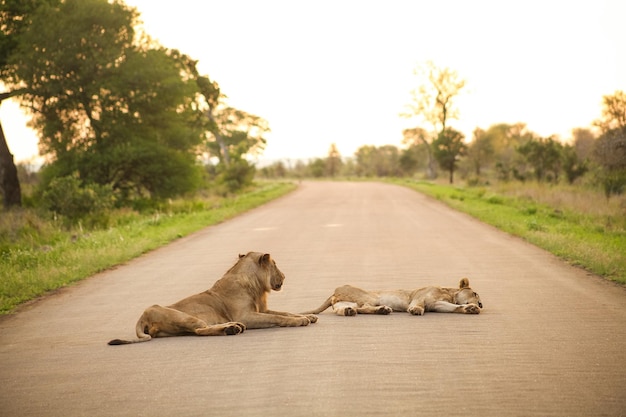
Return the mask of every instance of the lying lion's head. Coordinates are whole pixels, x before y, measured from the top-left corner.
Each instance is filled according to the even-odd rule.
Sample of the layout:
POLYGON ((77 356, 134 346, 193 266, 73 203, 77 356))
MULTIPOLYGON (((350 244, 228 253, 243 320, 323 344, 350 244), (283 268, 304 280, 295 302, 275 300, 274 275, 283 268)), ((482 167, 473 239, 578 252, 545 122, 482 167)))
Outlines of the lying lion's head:
POLYGON ((279 291, 281 290, 285 276, 278 268, 275 261, 271 258, 270 254, 265 253, 251 252, 245 255, 239 255, 240 259, 247 257, 255 258, 255 264, 265 272, 263 275, 267 277, 269 286, 272 290, 279 291))
POLYGON ((483 306, 479 295, 470 288, 468 278, 462 278, 459 284, 459 290, 455 296, 454 303, 459 305, 468 304, 475 304, 482 308, 483 306))
POLYGON ((283 283, 285 279, 285 275, 279 270, 275 261, 271 258, 269 254, 265 254, 260 258, 259 263, 266 268, 268 268, 270 275, 270 285, 272 289, 276 291, 280 291, 282 287, 283 283))

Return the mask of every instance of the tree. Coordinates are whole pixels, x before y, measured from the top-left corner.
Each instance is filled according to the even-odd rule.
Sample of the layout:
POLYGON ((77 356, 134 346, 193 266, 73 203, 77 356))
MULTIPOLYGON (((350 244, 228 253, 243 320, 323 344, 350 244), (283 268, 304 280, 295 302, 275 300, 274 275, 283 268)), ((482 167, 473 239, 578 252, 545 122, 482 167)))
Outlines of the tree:
POLYGON ((219 160, 218 170, 220 174, 220 180, 227 185, 229 190, 234 191, 251 182, 256 169, 244 158, 248 155, 256 155, 263 151, 266 143, 265 135, 270 132, 269 124, 266 120, 260 117, 226 105, 225 100, 226 96, 222 94, 218 82, 212 81, 207 75, 200 75, 197 69, 197 61, 187 60, 187 67, 198 87, 202 100, 202 113, 201 124, 205 132, 205 145, 210 156, 215 157, 219 160))
POLYGON ((218 107, 214 119, 216 127, 217 136, 212 132, 215 137, 215 141, 210 140, 206 143, 212 154, 217 156, 221 162, 227 165, 233 160, 240 160, 249 155, 257 155, 263 150, 266 144, 265 135, 270 132, 269 124, 266 120, 258 116, 228 106, 218 107), (220 139, 216 139, 219 135, 220 139))
POLYGON ((205 143, 211 154, 217 156, 220 162, 217 168, 219 179, 232 192, 236 191, 251 183, 254 177, 255 167, 246 160, 245 156, 258 154, 263 150, 266 143, 264 136, 270 130, 267 121, 259 117, 231 107, 220 106, 213 115, 214 129, 205 143))
POLYGON ((593 153, 593 148, 595 144, 596 138, 594 134, 590 129, 586 128, 576 128, 572 130, 573 146, 575 150, 577 156, 579 160, 584 161, 588 161, 591 157, 593 153))
POLYGON ((467 149, 467 156, 473 170, 477 178, 481 177, 481 172, 484 166, 491 162, 495 153, 495 150, 492 136, 482 129, 476 128, 473 133, 473 139, 467 149))
POLYGON ((613 95, 607 95, 603 97, 602 117, 593 123, 600 128, 602 132, 607 132, 615 130, 626 132, 626 93, 618 89, 613 95))
POLYGON ((14 158, 9 149, 2 126, 0 123, 0 191, 3 195, 3 204, 5 208, 21 206, 21 188, 18 176, 17 168, 14 162, 14 158))
POLYGON ((522 145, 518 147, 517 152, 521 154, 530 165, 533 174, 538 182, 546 180, 556 182, 557 183, 562 166, 561 165, 562 146, 558 141, 551 137, 547 138, 540 138, 528 141, 522 145))
POLYGON ((436 178, 436 172, 434 164, 435 160, 431 146, 430 134, 425 129, 417 127, 403 130, 403 138, 402 143, 407 145, 411 148, 418 148, 423 147, 426 151, 427 160, 426 169, 426 174, 428 178, 436 178))
MULTIPOLYGON (((29 1, 17 0, 3 0, 0 7, 0 78, 4 83, 15 68, 8 63, 19 43, 19 39, 22 33, 31 23, 31 15, 42 5, 57 4, 59 0, 33 0, 29 1)), ((5 208, 21 206, 21 188, 13 156, 10 151, 0 122, 0 191, 3 195, 3 203, 5 208)), ((15 89, 7 92, 0 93, 0 105, 4 100, 21 94, 21 90, 15 89)))
POLYGON ((370 145, 366 145, 357 149, 355 154, 357 166, 356 170, 358 175, 369 177, 376 177, 399 176, 403 173, 400 168, 400 154, 398 148, 392 145, 385 145, 378 147, 370 145))
POLYGON ((151 49, 147 43, 135 44, 134 28, 138 12, 117 1, 95 0, 67 0, 56 7, 40 7, 32 17, 32 23, 22 34, 10 63, 15 69, 9 78, 11 84, 25 88, 21 100, 33 113, 32 125, 41 132, 41 149, 53 161, 44 169, 43 182, 57 176, 67 176, 77 172, 84 183, 109 184, 125 198, 149 196, 163 199, 195 188, 200 175, 195 153, 201 139, 201 130, 196 127, 197 87, 186 68, 188 58, 176 51, 159 47, 151 49))
POLYGON ((334 142, 330 147, 328 155, 326 159, 326 174, 331 177, 335 177, 340 172, 342 164, 341 156, 334 142))
POLYGON ((427 160, 426 154, 428 153, 429 146, 417 145, 412 144, 402 151, 400 155, 399 162, 401 170, 404 175, 413 175, 415 172, 424 167, 423 161, 427 160))
POLYGON ((264 149, 266 142, 264 135, 270 132, 269 124, 266 120, 260 117, 226 105, 225 101, 226 97, 221 91, 219 84, 205 75, 201 76, 197 69, 197 61, 188 59, 186 65, 190 74, 195 81, 203 100, 204 108, 203 113, 205 117, 202 124, 208 135, 206 144, 212 156, 216 156, 223 165, 229 165, 232 158, 240 159, 247 155, 254 155, 259 153, 264 149))
POLYGON ((573 184, 575 180, 584 175, 589 170, 587 160, 579 158, 575 146, 567 144, 562 147, 562 161, 564 173, 569 184, 573 184))
POLYGON ((626 186, 626 94, 621 91, 617 91, 612 95, 603 96, 603 106, 601 118, 595 121, 595 125, 599 127, 602 133, 595 143, 593 155, 595 159, 601 167, 600 180, 604 189, 607 200, 613 194, 621 194, 626 186))
MULTIPOLYGON (((485 132, 479 132, 480 141, 476 145, 489 149, 486 152, 485 158, 481 160, 481 171, 495 168, 496 174, 499 179, 506 181, 513 177, 520 179, 524 176, 525 161, 516 150, 519 146, 535 137, 534 133, 527 130, 525 124, 521 123, 515 124, 497 124, 490 126, 485 132)), ((472 157, 475 157, 475 151, 472 149, 472 157)), ((475 145, 473 142, 470 147, 475 145)))
POLYGON ((449 181, 452 185, 454 178, 454 172, 457 166, 458 161, 461 156, 465 155, 467 148, 464 142, 464 134, 449 127, 440 133, 437 139, 433 143, 434 155, 442 169, 449 171, 449 181))
MULTIPOLYGON (((400 116, 410 119, 418 119, 420 124, 425 123, 432 126, 434 133, 434 138, 438 138, 446 129, 449 120, 458 118, 459 112, 455 105, 455 100, 467 82, 460 78, 457 72, 450 69, 437 67, 431 60, 424 65, 416 68, 413 73, 421 79, 421 84, 415 89, 411 91, 411 102, 406 106, 406 111, 400 116)), ((435 176, 433 164, 433 155, 429 153, 429 173, 431 177, 435 176)), ((428 140, 428 136, 422 136, 421 140, 428 140)))

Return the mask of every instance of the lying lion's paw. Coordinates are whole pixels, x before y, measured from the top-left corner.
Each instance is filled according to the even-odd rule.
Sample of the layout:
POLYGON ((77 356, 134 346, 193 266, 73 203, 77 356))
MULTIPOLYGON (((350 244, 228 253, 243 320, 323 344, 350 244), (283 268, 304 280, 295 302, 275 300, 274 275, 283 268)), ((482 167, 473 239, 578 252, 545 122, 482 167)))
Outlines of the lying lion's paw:
POLYGON ((309 319, 310 323, 316 323, 318 321, 318 317, 316 315, 310 314, 305 316, 309 319))
POLYGON ((227 335, 236 335, 242 333, 245 329, 245 325, 241 323, 233 323, 224 329, 224 333, 227 335))
POLYGON ((343 310, 343 315, 346 316, 355 316, 357 313, 356 309, 355 309, 351 307, 345 307, 344 312, 343 310))
POLYGON ((386 315, 390 314, 393 311, 392 308, 391 308, 387 306, 380 306, 377 310, 376 312, 377 314, 386 315))
POLYGON ((464 306, 464 312, 467 314, 478 314, 480 313, 480 309, 477 305, 473 304, 467 304, 469 305, 464 306))
POLYGON ((421 307, 417 306, 413 306, 408 309, 408 312, 413 315, 423 315, 424 311, 425 310, 421 307))

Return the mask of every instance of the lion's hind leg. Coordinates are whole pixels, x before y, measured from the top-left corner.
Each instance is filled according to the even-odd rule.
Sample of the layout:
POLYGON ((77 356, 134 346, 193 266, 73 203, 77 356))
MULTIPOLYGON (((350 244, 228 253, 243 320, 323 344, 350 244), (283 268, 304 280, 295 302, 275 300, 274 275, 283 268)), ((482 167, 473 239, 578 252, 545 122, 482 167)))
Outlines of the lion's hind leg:
POLYGON ((392 313, 392 308, 384 305, 373 305, 367 304, 359 305, 358 303, 345 301, 334 303, 333 307, 335 314, 342 316, 354 316, 357 314, 379 314, 386 315, 392 313))
POLYGON ((340 301, 332 305, 334 313, 340 316, 356 316, 358 307, 357 303, 344 301, 340 301))
POLYGON ((239 334, 245 330, 245 326, 240 323, 230 322, 211 325, 197 317, 170 307, 166 307, 155 305, 146 310, 142 317, 144 324, 137 327, 137 335, 141 338, 140 331, 153 337, 160 337, 175 336, 189 334, 194 334, 202 336, 208 336, 231 335, 239 334))
POLYGON ((357 312, 360 314, 377 314, 386 315, 390 314, 393 310, 391 307, 384 305, 373 305, 365 304, 357 308, 357 312))

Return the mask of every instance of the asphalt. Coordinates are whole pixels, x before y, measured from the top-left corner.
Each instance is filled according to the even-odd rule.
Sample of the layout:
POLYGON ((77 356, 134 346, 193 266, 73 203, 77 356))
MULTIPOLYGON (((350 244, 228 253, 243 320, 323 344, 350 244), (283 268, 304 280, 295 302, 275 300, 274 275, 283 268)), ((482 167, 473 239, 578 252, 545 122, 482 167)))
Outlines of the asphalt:
POLYGON ((626 408, 626 289, 562 262, 550 254, 406 188, 378 183, 303 182, 295 192, 222 224, 208 228, 37 301, 0 320, 0 416, 397 416, 401 415, 498 416, 625 416, 626 408), (338 285, 351 284, 370 289, 413 288, 429 285, 456 286, 462 277, 468 277, 472 288, 481 295, 484 308, 480 315, 442 314, 339 317, 328 311, 319 315, 319 322, 306 327, 250 330, 236 336, 163 338, 136 345, 108 346, 110 338, 134 338, 134 325, 142 310, 153 304, 166 305, 210 287, 236 260, 239 253, 262 251, 271 254, 287 277, 282 291, 269 295, 270 309, 297 312, 317 308, 338 285))

